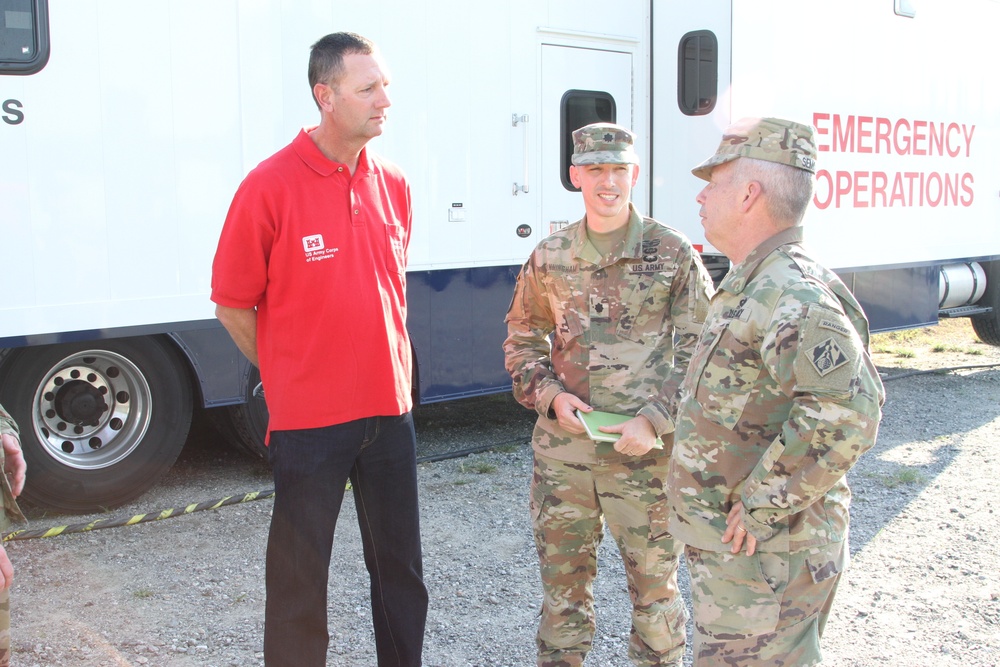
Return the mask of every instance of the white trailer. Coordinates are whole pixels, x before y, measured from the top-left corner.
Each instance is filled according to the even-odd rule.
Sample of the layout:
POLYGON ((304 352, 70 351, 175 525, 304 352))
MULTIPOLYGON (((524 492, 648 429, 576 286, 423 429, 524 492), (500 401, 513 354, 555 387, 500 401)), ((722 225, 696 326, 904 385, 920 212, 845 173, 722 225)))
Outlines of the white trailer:
MULTIPOLYGON (((821 132, 820 186, 807 233, 828 264, 843 271, 879 329, 919 326, 938 320, 939 274, 955 285, 989 273, 1000 254, 998 95, 985 79, 996 60, 986 32, 998 25, 997 4, 988 0, 923 0, 912 18, 892 0, 853 0, 832 6, 779 0, 681 2, 625 0, 612 6, 589 0, 314 2, 284 0, 0 0, 0 306, 0 401, 21 423, 30 472, 25 493, 32 501, 72 512, 117 505, 141 494, 169 468, 183 445, 195 406, 210 408, 243 447, 259 454, 267 407, 251 395, 259 378, 215 320, 208 297, 211 259, 231 196, 245 173, 317 119, 305 74, 309 46, 326 32, 351 29, 378 42, 392 73, 390 123, 373 148, 401 165, 411 179, 415 209, 408 288, 418 399, 424 402, 509 390, 502 360, 503 321, 517 272, 534 245, 553 229, 580 217, 583 207, 567 178, 571 130, 595 120, 613 120, 636 130, 644 163, 634 197, 639 208, 686 232, 720 274, 727 264, 703 239, 694 198, 700 186, 688 170, 715 149, 723 126, 742 115, 782 115, 815 123, 821 132)), ((995 310, 974 307, 984 329, 998 332, 995 310)), ((990 284, 984 289, 987 308, 999 297, 990 284)))
POLYGON ((970 316, 977 333, 988 343, 999 344, 1000 254, 1000 89, 991 81, 1000 58, 995 34, 1000 25, 1000 4, 992 0, 848 0, 836 3, 806 3, 793 0, 711 1, 696 3, 653 2, 653 130, 652 209, 654 216, 676 224, 696 241, 704 238, 698 224, 684 211, 702 184, 687 176, 699 151, 706 156, 717 143, 721 126, 744 116, 771 115, 811 122, 818 130, 817 192, 806 222, 806 240, 824 263, 838 271, 865 307, 875 331, 937 324, 939 316, 970 316), (678 88, 694 100, 685 111, 677 102, 678 88), (698 92, 713 81, 707 70, 718 72, 718 89, 698 92), (679 44, 686 44, 687 63, 677 66, 679 44), (689 88, 676 75, 686 70, 692 75, 689 88), (706 104, 691 115, 690 108, 703 100, 706 104))

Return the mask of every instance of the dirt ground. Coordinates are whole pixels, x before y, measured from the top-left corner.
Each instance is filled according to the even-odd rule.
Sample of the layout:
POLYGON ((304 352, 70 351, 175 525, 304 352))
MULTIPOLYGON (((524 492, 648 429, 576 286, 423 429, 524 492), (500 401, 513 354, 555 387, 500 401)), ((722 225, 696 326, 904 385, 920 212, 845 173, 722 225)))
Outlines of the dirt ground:
MULTIPOLYGON (((849 474, 854 496, 851 547, 853 562, 841 586, 824 641, 827 666, 840 667, 994 667, 1000 664, 1000 519, 995 499, 1000 470, 1000 350, 976 342, 967 321, 957 320, 929 329, 876 336, 873 348, 888 394, 878 443, 849 474)), ((14 666, 90 667, 147 665, 169 667, 244 667, 262 665, 263 553, 271 502, 263 499, 156 522, 8 543, 16 571, 12 599, 14 666)), ((526 513, 530 455, 527 443, 532 417, 505 395, 424 408, 417 415, 419 451, 425 455, 492 444, 492 451, 419 465, 426 576, 431 598, 424 656, 429 667, 522 667, 533 664, 533 639, 539 596, 536 562, 526 513)), ((204 427, 195 431, 178 464, 162 483, 135 503, 102 516, 67 517, 31 510, 32 529, 107 522, 271 487, 267 468, 219 444, 219 435, 204 427)), ((329 589, 331 641, 328 664, 335 667, 375 665, 367 589, 352 503, 346 502, 339 522, 329 589)), ((628 603, 621 564, 611 540, 604 540, 596 589, 599 630, 587 667, 627 667, 628 603)))

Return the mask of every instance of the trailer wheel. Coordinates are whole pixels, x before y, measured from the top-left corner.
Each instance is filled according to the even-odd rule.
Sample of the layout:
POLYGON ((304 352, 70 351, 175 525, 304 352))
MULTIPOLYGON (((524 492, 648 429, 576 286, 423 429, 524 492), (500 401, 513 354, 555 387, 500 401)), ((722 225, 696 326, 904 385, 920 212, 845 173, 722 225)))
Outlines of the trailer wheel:
POLYGON ((975 315, 970 318, 973 329, 979 338, 985 343, 995 346, 1000 346, 1000 262, 993 261, 981 263, 986 274, 986 286, 984 294, 976 304, 983 306, 992 306, 992 312, 982 315, 975 315))
POLYGON ((269 415, 265 400, 262 396, 254 396, 254 390, 260 382, 259 370, 251 365, 247 380, 246 403, 211 410, 214 424, 230 444, 256 458, 268 460, 265 438, 269 415))
POLYGON ((136 498, 154 485, 175 461, 184 444, 192 420, 192 391, 181 359, 167 343, 154 339, 124 339, 107 341, 21 349, 5 367, 0 384, 0 401, 18 421, 28 471, 24 496, 29 502, 65 512, 82 513, 118 506, 136 498))

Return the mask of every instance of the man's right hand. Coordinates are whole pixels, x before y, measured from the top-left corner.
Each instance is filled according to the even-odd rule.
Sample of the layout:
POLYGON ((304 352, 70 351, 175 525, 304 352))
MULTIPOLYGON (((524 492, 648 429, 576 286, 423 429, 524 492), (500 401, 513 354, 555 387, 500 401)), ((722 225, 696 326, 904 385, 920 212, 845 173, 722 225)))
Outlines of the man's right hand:
POLYGON ((244 309, 216 305, 216 316, 227 330, 238 347, 243 353, 254 365, 259 367, 257 348, 257 313, 255 308, 244 309))
POLYGON ((577 417, 575 413, 578 409, 584 412, 590 412, 593 408, 571 393, 566 392, 562 392, 553 399, 551 407, 561 428, 569 432, 575 434, 581 434, 586 433, 583 425, 577 417))

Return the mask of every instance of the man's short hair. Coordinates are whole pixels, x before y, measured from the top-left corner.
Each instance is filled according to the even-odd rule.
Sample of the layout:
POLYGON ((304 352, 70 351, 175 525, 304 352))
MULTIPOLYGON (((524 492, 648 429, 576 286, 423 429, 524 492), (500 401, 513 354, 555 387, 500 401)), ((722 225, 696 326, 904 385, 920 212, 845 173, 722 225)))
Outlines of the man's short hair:
MULTIPOLYGON (((308 72, 309 83, 311 92, 319 82, 334 86, 338 83, 344 72, 344 56, 351 54, 371 55, 378 49, 372 41, 358 34, 349 32, 339 32, 326 35, 316 42, 311 48, 308 72)), ((314 100, 319 107, 318 100, 314 100)))
POLYGON ((761 185, 768 211, 772 218, 786 226, 798 225, 802 220, 813 196, 815 183, 814 175, 808 171, 776 162, 746 157, 741 157, 733 162, 732 180, 739 183, 755 181, 761 185))

